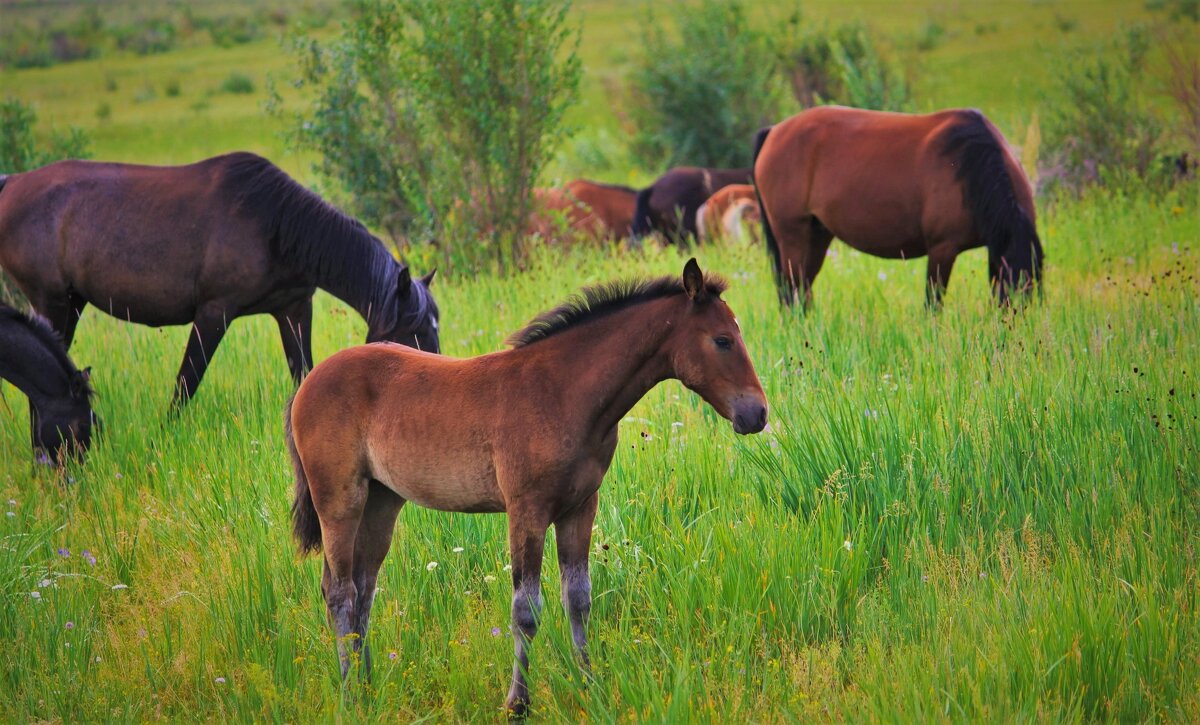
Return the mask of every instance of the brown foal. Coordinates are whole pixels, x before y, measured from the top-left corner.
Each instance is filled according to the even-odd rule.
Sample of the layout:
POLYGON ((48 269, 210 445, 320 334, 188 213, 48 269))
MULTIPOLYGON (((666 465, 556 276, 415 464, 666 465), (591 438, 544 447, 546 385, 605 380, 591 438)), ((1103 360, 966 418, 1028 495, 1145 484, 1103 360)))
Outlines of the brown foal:
POLYGON ((287 438, 297 478, 293 512, 295 533, 303 551, 324 548, 323 590, 331 623, 336 630, 343 678, 357 654, 368 674, 367 626, 378 572, 390 545, 395 519, 406 501, 447 512, 507 512, 514 592, 512 610, 516 662, 505 707, 517 718, 527 713, 529 648, 538 627, 542 599, 539 584, 546 530, 554 524, 564 597, 576 649, 587 667, 585 630, 591 601, 588 555, 599 490, 617 444, 619 420, 657 383, 674 377, 696 392, 742 434, 759 432, 766 426, 767 404, 732 311, 720 297, 726 282, 703 274, 693 258, 679 277, 585 288, 581 296, 543 314, 509 339, 512 349, 468 359, 454 359, 385 343, 345 349, 317 366, 301 385, 287 409, 287 438))

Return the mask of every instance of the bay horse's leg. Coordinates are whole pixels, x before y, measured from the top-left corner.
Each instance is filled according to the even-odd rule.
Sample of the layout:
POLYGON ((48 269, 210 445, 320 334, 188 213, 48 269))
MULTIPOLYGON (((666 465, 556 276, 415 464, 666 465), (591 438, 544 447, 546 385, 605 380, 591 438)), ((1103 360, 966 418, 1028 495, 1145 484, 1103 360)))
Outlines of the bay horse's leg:
POLYGON ((177 376, 177 383, 172 402, 172 409, 179 409, 192 398, 202 379, 209 363, 227 329, 228 323, 224 309, 210 308, 202 308, 193 324, 181 366, 177 376))
POLYGON ((957 250, 948 245, 931 248, 928 255, 927 280, 927 307, 935 311, 940 309, 943 295, 948 285, 949 280, 957 254, 957 250))
POLYGON ((590 663, 586 650, 586 628, 591 606, 591 588, 589 566, 589 556, 593 524, 597 509, 598 493, 594 494, 573 511, 561 517, 554 523, 561 576, 563 604, 569 615, 572 638, 585 670, 590 672, 590 663))
POLYGON ((529 665, 529 649, 537 630, 542 604, 540 578, 546 531, 549 524, 535 511, 509 508, 509 535, 514 593, 512 603, 512 621, 515 656, 511 686, 505 704, 511 719, 521 719, 527 715, 529 703, 527 676, 529 665))
POLYGON ((781 300, 788 307, 800 301, 806 310, 811 304, 811 286, 824 261, 832 236, 828 229, 813 216, 806 216, 776 224, 774 229, 779 253, 780 268, 779 292, 781 300))
POLYGON ((802 285, 804 306, 806 310, 812 307, 812 286, 816 276, 820 271, 826 258, 833 235, 819 220, 814 217, 811 223, 808 248, 803 268, 802 285))
POLYGON ((379 570, 390 548, 397 515, 406 501, 378 481, 371 481, 368 485, 368 494, 356 538, 354 564, 354 581, 357 592, 356 616, 362 665, 360 671, 361 679, 369 682, 371 674, 371 656, 367 638, 369 618, 373 603, 379 570))
POLYGON ((310 296, 272 313, 277 322, 289 370, 294 382, 298 385, 312 366, 311 340, 312 300, 310 296))

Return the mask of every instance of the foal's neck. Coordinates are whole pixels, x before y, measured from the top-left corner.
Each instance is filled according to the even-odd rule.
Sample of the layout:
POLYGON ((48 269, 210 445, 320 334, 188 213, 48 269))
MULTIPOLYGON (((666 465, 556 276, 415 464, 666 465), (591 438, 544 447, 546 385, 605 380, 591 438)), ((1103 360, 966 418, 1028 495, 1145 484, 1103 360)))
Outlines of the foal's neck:
POLYGON ((547 363, 545 384, 548 389, 558 390, 574 415, 572 419, 596 437, 605 438, 638 402, 659 382, 674 377, 673 365, 664 346, 685 312, 679 295, 640 303, 562 332, 530 348, 531 353, 540 347, 547 363))

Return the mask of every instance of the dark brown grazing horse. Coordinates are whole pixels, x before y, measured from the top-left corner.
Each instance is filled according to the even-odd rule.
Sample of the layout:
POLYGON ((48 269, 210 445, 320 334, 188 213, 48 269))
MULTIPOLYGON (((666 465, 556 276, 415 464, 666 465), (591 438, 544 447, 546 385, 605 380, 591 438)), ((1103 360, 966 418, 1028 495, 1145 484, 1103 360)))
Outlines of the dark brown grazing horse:
POLYGON ((90 369, 79 370, 69 358, 59 337, 44 320, 35 316, 27 316, 8 306, 0 304, 0 378, 9 381, 29 398, 35 455, 43 462, 61 462, 66 455, 83 455, 90 445, 92 428, 99 425, 91 405, 90 369))
POLYGON ((947 110, 927 115, 911 115, 828 106, 810 109, 760 133, 756 141, 755 177, 763 213, 764 237, 773 258, 781 300, 790 305, 801 295, 805 305, 811 301, 811 287, 834 236, 864 253, 890 258, 928 257, 928 302, 937 307, 957 255, 966 250, 986 245, 989 255, 989 274, 999 302, 1007 302, 1010 291, 1031 289, 1041 278, 1044 255, 1036 229, 1036 215, 1031 186, 1000 132, 978 110, 947 110))
POLYGON ((0 261, 36 309, 49 320, 69 349, 81 311, 88 302, 116 317, 154 327, 190 323, 193 327, 177 378, 174 403, 186 402, 194 393, 231 320, 244 315, 268 313, 277 319, 291 375, 298 382, 311 364, 310 334, 313 290, 319 286, 354 307, 368 321, 367 341, 389 340, 438 351, 438 310, 427 288, 432 276, 417 281, 361 223, 333 208, 268 161, 250 153, 232 153, 185 166, 167 167, 68 161, 0 179, 0 261))
POLYGON ((681 276, 587 288, 579 297, 541 315, 508 340, 514 349, 462 360, 382 344, 344 349, 317 366, 297 390, 286 414, 286 436, 295 467, 294 531, 302 551, 325 549, 322 590, 337 637, 343 678, 357 655, 368 674, 370 659, 365 640, 378 572, 389 547, 397 514, 406 501, 437 510, 464 512, 507 512, 514 592, 512 611, 516 661, 506 704, 511 714, 523 716, 528 704, 528 652, 541 609, 540 576, 546 530, 555 525, 564 604, 569 613, 573 641, 586 667, 585 627, 590 607, 588 554, 599 489, 617 445, 619 420, 657 383, 674 377, 693 390, 743 434, 761 431, 767 422, 766 401, 731 310, 720 297, 726 283, 703 274, 693 258, 681 276))
POLYGON ((630 234, 637 192, 632 188, 577 179, 562 188, 536 189, 535 194, 539 208, 532 214, 528 230, 528 234, 538 234, 547 239, 556 239, 560 230, 559 215, 564 220, 568 231, 598 240, 615 241, 625 238, 630 234))
POLYGON ((696 214, 699 207, 717 191, 731 184, 751 184, 752 169, 710 169, 694 167, 676 167, 660 176, 654 183, 638 192, 632 232, 633 238, 639 238, 657 230, 671 240, 686 241, 696 235, 696 214))

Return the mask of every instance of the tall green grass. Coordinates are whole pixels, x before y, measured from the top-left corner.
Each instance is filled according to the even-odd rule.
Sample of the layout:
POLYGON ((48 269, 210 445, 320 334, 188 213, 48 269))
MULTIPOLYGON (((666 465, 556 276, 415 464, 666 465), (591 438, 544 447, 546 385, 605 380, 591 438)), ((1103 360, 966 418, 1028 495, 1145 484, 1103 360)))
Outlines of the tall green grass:
MULTIPOLYGON (((1193 720, 1200 716, 1200 616, 1197 611, 1200 478, 1200 327, 1197 193, 1193 184, 1160 199, 1102 193, 1048 207, 1041 222, 1049 257, 1044 298, 1016 315, 1001 315, 988 299, 982 250, 962 257, 940 315, 923 309, 923 262, 886 262, 834 245, 808 317, 778 309, 765 252, 748 246, 701 248, 700 263, 732 278, 729 293, 772 406, 769 432, 743 439, 678 383, 660 385, 622 423, 622 442, 602 490, 593 555, 595 605, 590 629, 597 680, 582 690, 558 593, 552 539, 545 573, 546 615, 534 649, 534 707, 548 721, 594 720, 1193 720)), ((62 479, 28 465, 25 400, 7 386, 0 419, 0 530, 0 719, 9 720, 423 718, 483 720, 498 718, 510 662, 504 517, 443 514, 409 507, 402 513, 371 623, 376 681, 366 696, 343 692, 319 591, 319 560, 297 560, 289 534, 290 471, 282 441, 281 411, 291 388, 273 321, 249 317, 233 325, 194 403, 175 421, 164 414, 187 331, 127 325, 91 310, 82 321, 73 356, 93 368, 105 438, 62 479)), ((463 357, 497 349, 508 332, 582 285, 619 276, 678 272, 686 255, 650 247, 637 253, 545 251, 529 272, 511 278, 438 276, 445 351, 463 357)), ((363 339, 363 322, 323 294, 318 297, 314 344, 318 359, 363 339)))

